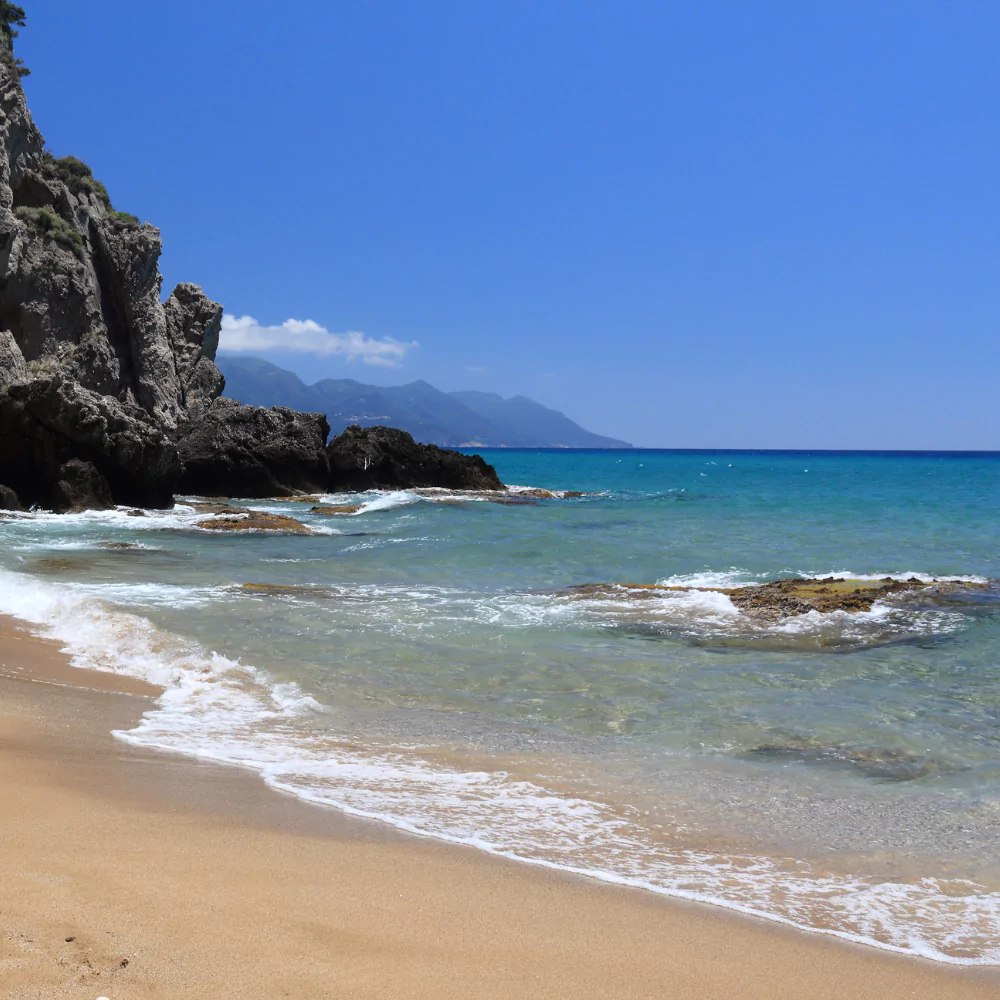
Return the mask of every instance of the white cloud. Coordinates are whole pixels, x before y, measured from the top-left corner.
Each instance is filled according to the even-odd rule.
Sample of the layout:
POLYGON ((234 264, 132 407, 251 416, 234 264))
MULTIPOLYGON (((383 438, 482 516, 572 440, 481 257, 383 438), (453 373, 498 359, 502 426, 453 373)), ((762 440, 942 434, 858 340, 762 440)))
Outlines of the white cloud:
POLYGON ((365 363, 389 367, 397 367, 409 350, 416 346, 416 342, 405 343, 388 338, 378 340, 356 331, 333 333, 312 320, 289 319, 279 326, 262 326, 251 316, 236 317, 223 315, 219 349, 226 352, 255 353, 270 350, 295 351, 325 357, 340 355, 350 360, 362 359, 365 363))

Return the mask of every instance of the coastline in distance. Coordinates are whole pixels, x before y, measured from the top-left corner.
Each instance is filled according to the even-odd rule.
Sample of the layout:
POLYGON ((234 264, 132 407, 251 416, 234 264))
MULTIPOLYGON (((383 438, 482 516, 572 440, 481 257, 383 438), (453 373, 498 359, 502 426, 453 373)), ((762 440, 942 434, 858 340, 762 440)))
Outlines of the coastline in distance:
POLYGON ((387 425, 407 431, 418 441, 448 447, 498 447, 631 448, 630 443, 590 432, 563 415, 521 395, 506 399, 495 393, 472 391, 444 393, 422 380, 391 387, 368 385, 352 379, 325 379, 308 386, 297 375, 260 358, 219 354, 215 361, 227 380, 224 395, 246 404, 261 406, 279 405, 302 411, 326 413, 334 436, 353 423, 363 426, 387 425))

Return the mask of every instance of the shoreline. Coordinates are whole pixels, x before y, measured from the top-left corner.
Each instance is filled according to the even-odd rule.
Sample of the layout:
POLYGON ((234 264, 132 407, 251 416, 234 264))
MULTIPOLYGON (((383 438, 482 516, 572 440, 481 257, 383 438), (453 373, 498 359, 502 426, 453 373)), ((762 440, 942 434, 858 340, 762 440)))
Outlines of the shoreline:
POLYGON ((1000 990, 1000 969, 945 966, 791 929, 750 917, 511 861, 360 820, 272 791, 254 773, 165 752, 142 750, 112 738, 109 730, 130 727, 158 692, 149 683, 73 668, 54 642, 34 637, 7 618, 0 621, 0 788, 9 807, 0 819, 0 844, 7 860, 0 883, 0 908, 5 924, 0 959, 11 998, 260 996, 319 997, 555 997, 559 996, 793 998, 986 998, 1000 990))

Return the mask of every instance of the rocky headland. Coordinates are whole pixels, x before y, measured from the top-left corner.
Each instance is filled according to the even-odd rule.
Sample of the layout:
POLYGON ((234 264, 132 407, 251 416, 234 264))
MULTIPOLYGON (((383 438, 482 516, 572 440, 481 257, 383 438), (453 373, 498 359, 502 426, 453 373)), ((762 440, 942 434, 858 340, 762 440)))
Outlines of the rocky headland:
POLYGON ((215 363, 223 309, 194 284, 179 284, 164 301, 158 263, 163 245, 158 229, 114 208, 108 192, 81 160, 53 156, 30 115, 21 83, 25 70, 14 57, 12 24, 24 23, 20 9, 6 4, 0 31, 0 505, 7 509, 37 506, 61 512, 124 505, 155 508, 171 507, 175 495, 269 497, 377 487, 430 486, 503 490, 494 470, 479 458, 415 443, 407 434, 387 428, 350 428, 328 445, 329 426, 323 414, 244 405, 223 397, 225 381, 215 363))
POLYGON ((507 488, 500 480, 494 468, 478 455, 468 456, 460 452, 415 442, 412 436, 404 431, 387 427, 363 428, 354 424, 332 440, 327 450, 332 481, 338 490, 361 491, 371 489, 400 489, 426 487, 442 487, 459 490, 488 491, 503 491, 507 488))

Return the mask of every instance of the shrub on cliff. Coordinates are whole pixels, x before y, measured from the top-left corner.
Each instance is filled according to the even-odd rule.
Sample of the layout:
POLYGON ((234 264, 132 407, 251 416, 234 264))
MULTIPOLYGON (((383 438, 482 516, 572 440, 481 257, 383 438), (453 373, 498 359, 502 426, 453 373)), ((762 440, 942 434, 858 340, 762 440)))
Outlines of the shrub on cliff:
POLYGON ((43 156, 42 172, 45 176, 62 181, 74 195, 95 193, 107 209, 111 208, 110 197, 104 185, 94 177, 91 169, 87 164, 75 157, 68 156, 57 159, 50 153, 46 152, 43 156))
POLYGON ((84 242, 82 234, 72 226, 52 209, 44 206, 39 208, 21 206, 15 209, 15 215, 23 222, 38 232, 62 244, 80 256, 84 248, 84 242))
POLYGON ((14 57, 13 50, 13 40, 18 34, 13 25, 24 27, 26 15, 24 9, 6 0, 0 0, 0 57, 18 79, 31 74, 30 70, 24 65, 23 61, 14 57))
POLYGON ((109 219, 116 222, 129 225, 136 226, 141 225, 139 218, 131 213, 113 210, 109 212, 109 219))

